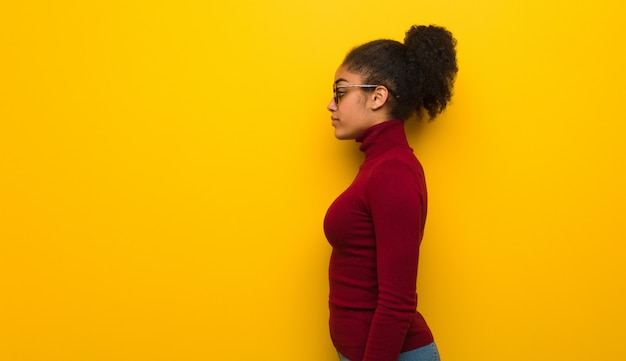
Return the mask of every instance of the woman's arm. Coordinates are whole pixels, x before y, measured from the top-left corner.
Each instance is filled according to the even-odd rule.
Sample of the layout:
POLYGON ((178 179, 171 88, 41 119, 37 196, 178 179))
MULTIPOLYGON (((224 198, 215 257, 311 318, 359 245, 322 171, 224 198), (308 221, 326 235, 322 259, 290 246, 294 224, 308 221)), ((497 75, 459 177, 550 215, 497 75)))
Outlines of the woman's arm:
POLYGON ((417 303, 416 286, 419 250, 426 213, 426 190, 421 170, 416 169, 398 160, 389 160, 378 166, 373 172, 368 183, 367 194, 375 229, 377 260, 378 303, 372 323, 363 361, 396 360, 401 351, 411 319, 415 316, 417 303))

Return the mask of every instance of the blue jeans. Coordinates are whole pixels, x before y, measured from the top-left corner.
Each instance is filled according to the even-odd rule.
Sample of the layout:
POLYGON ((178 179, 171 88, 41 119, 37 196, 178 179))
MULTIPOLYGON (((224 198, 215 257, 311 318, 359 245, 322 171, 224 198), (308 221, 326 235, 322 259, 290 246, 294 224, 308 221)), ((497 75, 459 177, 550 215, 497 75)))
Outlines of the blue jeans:
MULTIPOLYGON (((401 353, 396 361, 440 361, 440 356, 436 344, 434 343, 412 350, 401 353)), ((346 358, 338 352, 340 361, 351 361, 346 358)))

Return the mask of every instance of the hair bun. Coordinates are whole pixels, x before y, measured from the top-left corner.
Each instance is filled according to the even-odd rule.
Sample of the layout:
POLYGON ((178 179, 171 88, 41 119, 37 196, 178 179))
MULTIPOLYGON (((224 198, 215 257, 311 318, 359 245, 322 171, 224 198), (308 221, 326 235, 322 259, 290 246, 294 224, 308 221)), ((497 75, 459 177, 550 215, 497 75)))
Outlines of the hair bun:
POLYGON ((426 26, 422 25, 418 26, 413 25, 405 35, 404 44, 407 46, 409 53, 421 55, 421 57, 432 56, 439 62, 444 61, 455 60, 455 51, 456 41, 451 33, 443 27, 432 25, 426 26))
POLYGON ((455 76, 458 71, 456 59, 456 41, 451 32, 442 27, 432 25, 426 26, 421 25, 411 27, 405 36, 404 43, 407 48, 407 59, 410 71, 414 73, 413 76, 417 83, 419 98, 423 99, 421 105, 429 114, 431 118, 442 111, 451 97, 455 76))

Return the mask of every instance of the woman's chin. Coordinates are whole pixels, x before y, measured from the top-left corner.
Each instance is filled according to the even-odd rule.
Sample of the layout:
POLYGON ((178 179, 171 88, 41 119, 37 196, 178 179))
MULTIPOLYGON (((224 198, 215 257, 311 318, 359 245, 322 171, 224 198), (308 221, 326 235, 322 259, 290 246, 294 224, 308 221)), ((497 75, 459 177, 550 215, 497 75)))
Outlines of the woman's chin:
POLYGON ((335 137, 339 140, 348 140, 355 139, 355 137, 345 132, 341 131, 341 129, 339 129, 335 128, 335 132, 334 133, 335 137))

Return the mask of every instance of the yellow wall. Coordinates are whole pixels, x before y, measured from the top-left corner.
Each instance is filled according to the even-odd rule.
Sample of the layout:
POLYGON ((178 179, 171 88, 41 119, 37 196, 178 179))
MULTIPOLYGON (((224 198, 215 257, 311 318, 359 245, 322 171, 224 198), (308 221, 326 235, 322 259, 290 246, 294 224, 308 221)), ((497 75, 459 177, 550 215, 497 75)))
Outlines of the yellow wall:
POLYGON ((427 171, 431 203, 419 280, 420 307, 432 326, 445 361, 626 360, 626 221, 626 119, 624 113, 626 6, 615 0, 579 1, 334 1, 61 1, 3 1, 0 11, 0 361, 268 360, 335 360, 327 332, 326 269, 329 250, 320 227, 327 206, 354 176, 360 159, 354 143, 334 140, 327 110, 335 68, 350 47, 380 37, 401 39, 411 23, 447 26, 457 36, 460 71, 453 103, 435 123, 411 127, 410 140, 427 171))

